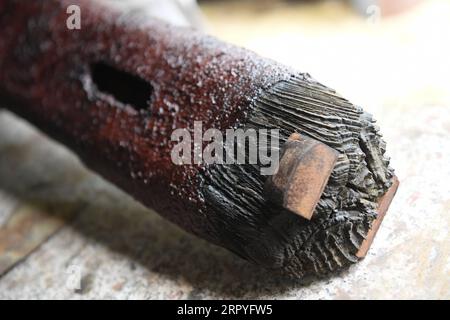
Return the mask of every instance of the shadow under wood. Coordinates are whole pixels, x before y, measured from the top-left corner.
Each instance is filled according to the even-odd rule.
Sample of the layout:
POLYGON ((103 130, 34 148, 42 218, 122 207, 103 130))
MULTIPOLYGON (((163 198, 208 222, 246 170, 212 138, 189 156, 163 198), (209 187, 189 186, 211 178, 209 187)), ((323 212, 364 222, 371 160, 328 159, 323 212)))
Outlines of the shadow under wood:
POLYGON ((39 134, 24 123, 8 113, 0 111, 0 192, 12 194, 21 203, 36 202, 48 205, 59 203, 71 203, 82 208, 70 225, 80 233, 131 259, 132 263, 138 263, 150 271, 173 280, 185 280, 194 288, 189 297, 193 299, 213 296, 233 298, 255 298, 267 296, 305 285, 311 281, 287 279, 246 262, 227 251, 188 234, 137 203, 128 196, 95 175, 89 172, 65 149, 39 134))

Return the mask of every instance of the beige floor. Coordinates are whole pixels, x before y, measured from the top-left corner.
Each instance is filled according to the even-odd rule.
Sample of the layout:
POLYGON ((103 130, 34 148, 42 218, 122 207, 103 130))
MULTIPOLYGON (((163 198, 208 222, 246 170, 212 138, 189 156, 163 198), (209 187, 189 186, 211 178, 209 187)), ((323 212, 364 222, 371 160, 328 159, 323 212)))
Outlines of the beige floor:
POLYGON ((450 299, 450 184, 450 61, 450 3, 445 0, 430 0, 403 15, 377 20, 359 17, 340 1, 329 1, 316 5, 264 1, 255 8, 250 1, 212 2, 203 6, 211 32, 221 38, 307 72, 375 115, 388 144, 388 152, 401 182, 399 191, 366 259, 340 276, 318 281, 291 282, 272 276, 224 251, 186 234, 134 202, 117 190, 83 169, 76 159, 65 150, 38 134, 26 124, 6 112, 0 112, 0 225, 19 212, 33 215, 37 208, 57 206, 60 211, 77 211, 73 222, 64 226, 29 257, 0 278, 0 298, 283 298, 296 299, 351 298, 431 298, 450 299), (76 291, 70 284, 75 271, 82 277, 82 288, 76 291))

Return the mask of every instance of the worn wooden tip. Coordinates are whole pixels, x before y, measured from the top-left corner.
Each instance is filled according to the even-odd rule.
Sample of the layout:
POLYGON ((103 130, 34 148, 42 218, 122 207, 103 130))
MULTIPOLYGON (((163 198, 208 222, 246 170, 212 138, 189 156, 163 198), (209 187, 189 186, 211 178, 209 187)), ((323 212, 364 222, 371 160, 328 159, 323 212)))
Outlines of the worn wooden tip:
POLYGON ((327 183, 338 157, 338 153, 333 149, 322 143, 313 139, 295 133, 290 136, 283 149, 277 173, 267 179, 265 187, 265 194, 267 198, 310 221, 311 217, 327 183))
POLYGON ((361 246, 356 254, 357 258, 364 258, 366 255, 382 222, 387 211, 395 195, 399 185, 398 177, 394 176, 392 186, 388 190, 380 199, 378 203, 377 218, 373 222, 371 228, 361 246))

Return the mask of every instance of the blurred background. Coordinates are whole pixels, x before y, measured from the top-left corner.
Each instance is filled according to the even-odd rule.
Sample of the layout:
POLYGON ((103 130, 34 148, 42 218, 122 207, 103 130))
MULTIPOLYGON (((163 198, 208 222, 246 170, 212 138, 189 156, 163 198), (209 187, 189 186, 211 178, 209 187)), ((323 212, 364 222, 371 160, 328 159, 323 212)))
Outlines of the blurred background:
POLYGON ((252 50, 260 54, 309 73, 318 80, 335 89, 355 103, 371 109, 389 105, 431 104, 448 103, 450 96, 449 86, 450 66, 448 59, 450 52, 450 2, 445 0, 380 0, 326 0, 322 1, 266 0, 201 0, 198 4, 203 16, 200 22, 193 22, 208 32, 226 41, 252 50))

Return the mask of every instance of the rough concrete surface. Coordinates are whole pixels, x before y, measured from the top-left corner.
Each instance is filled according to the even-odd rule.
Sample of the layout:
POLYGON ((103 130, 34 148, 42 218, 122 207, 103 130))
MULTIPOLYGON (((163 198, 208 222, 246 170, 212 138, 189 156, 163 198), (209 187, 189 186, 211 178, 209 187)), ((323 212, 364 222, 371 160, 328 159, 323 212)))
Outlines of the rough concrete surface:
POLYGON ((212 4, 205 9, 218 35, 227 40, 243 45, 263 54, 310 72, 321 81, 337 90, 375 115, 387 142, 387 148, 401 185, 367 257, 341 274, 325 279, 290 280, 272 275, 223 250, 185 233, 135 202, 126 195, 83 168, 79 161, 64 148, 52 142, 21 120, 6 111, 0 111, 0 226, 4 226, 14 214, 25 206, 32 216, 34 206, 40 208, 57 204, 63 213, 69 208, 78 208, 70 219, 56 211, 49 214, 66 219, 62 227, 30 255, 0 277, 0 298, 119 299, 285 298, 290 299, 405 298, 450 299, 450 215, 450 97, 448 83, 450 47, 441 28, 449 29, 450 4, 440 1, 431 1, 407 14, 370 26, 333 3, 301 11, 300 17, 316 12, 316 19, 299 19, 296 28, 276 23, 276 17, 283 16, 283 8, 261 14, 246 36, 224 30, 225 25, 235 26, 240 20, 244 31, 249 20, 239 18, 243 11, 220 19, 212 4), (255 29, 263 33, 261 20, 268 26, 277 26, 266 33, 263 41, 253 34, 255 29), (329 9, 351 18, 330 20, 319 18, 327 15, 329 9), (424 41, 435 50, 423 50, 424 41))

